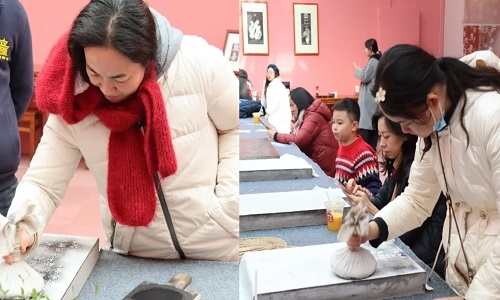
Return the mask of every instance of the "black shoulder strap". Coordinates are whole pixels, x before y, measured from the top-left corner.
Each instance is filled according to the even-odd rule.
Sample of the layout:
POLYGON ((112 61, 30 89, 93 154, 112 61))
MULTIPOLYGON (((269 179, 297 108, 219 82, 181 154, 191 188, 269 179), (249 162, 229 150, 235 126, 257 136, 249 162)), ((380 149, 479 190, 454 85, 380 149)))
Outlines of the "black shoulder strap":
POLYGON ((178 252, 180 256, 181 259, 186 259, 186 257, 178 241, 173 224, 169 211, 165 198, 160 182, 159 177, 157 173, 155 173, 154 178, 158 196, 159 198, 164 215, 167 224, 171 237, 173 243, 175 248, 178 252))

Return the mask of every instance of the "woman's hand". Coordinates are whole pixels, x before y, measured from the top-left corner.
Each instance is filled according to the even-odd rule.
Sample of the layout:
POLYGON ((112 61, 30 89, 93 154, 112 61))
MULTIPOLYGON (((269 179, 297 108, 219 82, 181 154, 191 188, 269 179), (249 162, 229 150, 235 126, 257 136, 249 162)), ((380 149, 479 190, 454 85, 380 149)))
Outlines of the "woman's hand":
POLYGON ((362 244, 369 240, 371 240, 378 239, 380 235, 380 230, 377 223, 375 222, 369 222, 368 227, 368 231, 367 236, 360 236, 357 231, 355 231, 351 238, 347 241, 347 245, 350 250, 352 251, 357 250, 360 246, 362 244))
POLYGON ((356 190, 356 193, 355 191, 353 196, 353 194, 348 194, 347 192, 343 191, 342 191, 349 201, 351 206, 354 206, 361 202, 362 203, 366 206, 367 206, 370 201, 370 200, 368 196, 364 191, 360 190, 356 190))
POLYGON ((267 130, 267 132, 269 139, 274 140, 274 136, 276 132, 275 130, 267 130))
POLYGON ((364 243, 368 240, 368 237, 366 236, 362 237, 355 231, 351 238, 347 241, 347 244, 348 248, 352 251, 356 250, 361 247, 359 246, 364 243))
MULTIPOLYGON (((26 234, 26 233, 22 227, 20 227, 21 242, 20 249, 20 250, 22 254, 26 252, 27 248, 32 247, 35 241, 35 236, 26 234)), ((14 262, 13 259, 12 255, 8 255, 3 257, 4 259, 8 264, 12 264, 14 262)))
POLYGON ((354 194, 356 194, 358 190, 359 191, 363 192, 368 198, 372 198, 373 196, 371 193, 368 189, 356 184, 355 180, 351 178, 347 183, 346 185, 349 190, 354 194))

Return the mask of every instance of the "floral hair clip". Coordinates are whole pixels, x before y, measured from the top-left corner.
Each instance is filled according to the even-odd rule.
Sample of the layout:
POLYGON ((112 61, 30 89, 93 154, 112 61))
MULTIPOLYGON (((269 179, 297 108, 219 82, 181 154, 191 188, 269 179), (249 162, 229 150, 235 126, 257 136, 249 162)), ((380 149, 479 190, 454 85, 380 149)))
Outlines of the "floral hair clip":
POLYGON ((376 92, 375 101, 376 103, 380 103, 385 101, 386 91, 387 90, 385 90, 381 87, 379 87, 379 89, 377 93, 376 92))

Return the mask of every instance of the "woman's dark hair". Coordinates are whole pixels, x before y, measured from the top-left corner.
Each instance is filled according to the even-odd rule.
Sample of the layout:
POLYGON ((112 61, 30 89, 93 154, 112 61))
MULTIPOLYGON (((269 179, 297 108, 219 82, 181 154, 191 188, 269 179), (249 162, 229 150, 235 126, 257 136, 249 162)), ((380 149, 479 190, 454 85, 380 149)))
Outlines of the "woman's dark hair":
MULTIPOLYGON (((447 95, 451 101, 451 107, 445 115, 445 121, 449 124, 451 116, 457 107, 461 98, 465 98, 460 107, 460 123, 466 134, 468 146, 469 140, 469 135, 464 123, 464 111, 467 100, 466 91, 470 89, 481 91, 500 91, 500 72, 492 68, 476 69, 454 58, 448 57, 436 58, 419 47, 404 44, 393 46, 382 55, 377 68, 374 86, 372 92, 373 96, 381 88, 386 91, 385 100, 379 104, 386 115, 399 117, 412 120, 418 120, 425 123, 429 120, 423 120, 424 112, 428 109, 427 96, 435 85, 446 85, 447 95)), ((432 145, 430 136, 424 139, 425 143, 422 158, 432 145)))
POLYGON ((79 72, 86 82, 90 82, 86 70, 86 61, 84 51, 84 47, 99 46, 113 48, 134 62, 139 63, 146 67, 148 72, 150 63, 156 59, 158 46, 157 44, 155 20, 146 3, 141 0, 91 0, 82 10, 73 22, 68 41, 68 49, 74 66, 79 72))
POLYGON ((371 38, 365 41, 365 48, 371 49, 371 51, 375 54, 382 54, 379 51, 378 44, 376 40, 372 38, 371 38))
MULTIPOLYGON (((274 64, 269 64, 266 70, 269 70, 267 69, 272 68, 275 75, 275 78, 279 76, 280 75, 278 67, 274 64)), ((269 85, 271 81, 268 80, 266 75, 266 79, 264 89, 264 95, 268 94, 267 93, 267 88, 269 85)))
POLYGON ((379 131, 378 124, 379 119, 383 119, 390 133, 405 139, 401 147, 401 155, 402 155, 400 164, 398 168, 394 170, 394 163, 395 159, 391 159, 386 156, 381 164, 381 172, 390 176, 392 176, 393 181, 402 185, 405 175, 409 173, 409 170, 413 162, 416 148, 416 145, 418 137, 413 135, 403 133, 400 125, 388 119, 379 109, 372 117, 372 126, 375 131, 379 131))
POLYGON ((299 113, 303 110, 307 109, 314 101, 315 100, 311 94, 308 91, 301 87, 299 87, 290 91, 290 97, 297 107, 299 113))

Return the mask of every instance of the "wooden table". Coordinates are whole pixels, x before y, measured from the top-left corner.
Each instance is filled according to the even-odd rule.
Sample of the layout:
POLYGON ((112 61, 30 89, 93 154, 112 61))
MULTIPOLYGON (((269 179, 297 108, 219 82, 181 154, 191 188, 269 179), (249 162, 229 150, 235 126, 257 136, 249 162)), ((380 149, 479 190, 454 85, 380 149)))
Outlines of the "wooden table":
POLYGON ((358 95, 341 95, 337 97, 329 96, 318 96, 317 98, 322 100, 327 106, 331 108, 334 105, 339 101, 342 99, 346 98, 350 98, 356 101, 358 101, 358 95))

